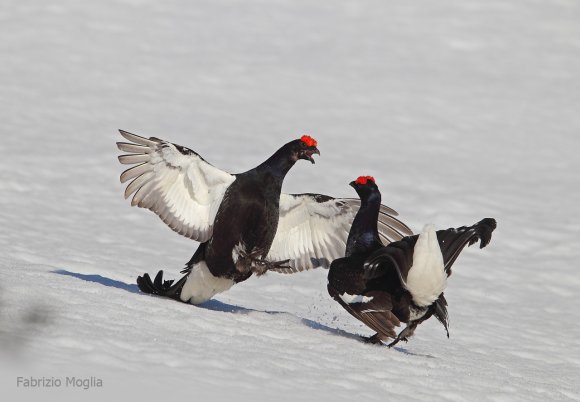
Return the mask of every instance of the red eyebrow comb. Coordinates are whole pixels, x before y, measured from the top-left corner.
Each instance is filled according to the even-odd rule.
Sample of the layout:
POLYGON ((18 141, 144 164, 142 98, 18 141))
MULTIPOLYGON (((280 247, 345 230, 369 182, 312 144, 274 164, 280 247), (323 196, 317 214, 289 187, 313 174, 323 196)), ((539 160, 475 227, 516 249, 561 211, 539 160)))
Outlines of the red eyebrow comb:
POLYGON ((368 181, 373 181, 371 182, 376 183, 374 177, 370 176, 361 176, 356 179, 355 183, 358 184, 364 185, 367 184, 368 181))
POLYGON ((317 145, 317 141, 313 138, 307 135, 304 135, 299 139, 303 142, 308 146, 310 147, 314 146, 315 148, 317 145))

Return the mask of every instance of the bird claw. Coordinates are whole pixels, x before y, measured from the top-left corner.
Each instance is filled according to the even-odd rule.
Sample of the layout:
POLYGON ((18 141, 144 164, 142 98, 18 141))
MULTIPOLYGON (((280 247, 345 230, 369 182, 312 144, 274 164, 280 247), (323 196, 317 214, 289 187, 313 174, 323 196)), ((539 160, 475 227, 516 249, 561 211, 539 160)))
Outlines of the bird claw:
POLYGON ((390 348, 394 346, 400 341, 408 342, 408 338, 404 337, 397 337, 394 341, 387 345, 390 348))
POLYGON ((258 275, 266 274, 265 273, 270 270, 276 270, 280 269, 291 268, 288 264, 289 260, 273 261, 269 261, 263 258, 258 259, 252 259, 252 270, 258 275))
POLYGON ((261 250, 256 250, 248 253, 243 250, 239 250, 239 260, 249 260, 253 271, 260 275, 265 273, 269 270, 283 269, 292 268, 288 265, 290 260, 271 261, 267 260, 264 256, 258 256, 261 254, 261 250))
POLYGON ((267 270, 279 269, 292 268, 288 265, 290 261, 291 260, 287 259, 286 260, 272 261, 263 260, 261 261, 267 268, 267 270))

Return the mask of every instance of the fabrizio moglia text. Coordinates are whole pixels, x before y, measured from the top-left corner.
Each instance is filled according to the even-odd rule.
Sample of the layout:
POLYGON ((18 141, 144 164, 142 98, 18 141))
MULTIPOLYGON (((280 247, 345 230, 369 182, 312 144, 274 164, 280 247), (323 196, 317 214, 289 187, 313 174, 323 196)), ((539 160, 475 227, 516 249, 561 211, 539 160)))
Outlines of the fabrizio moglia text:
POLYGON ((92 388, 103 388, 103 383, 102 379, 93 376, 89 377, 77 377, 73 376, 61 377, 22 377, 20 376, 16 378, 17 388, 74 388, 88 390, 92 388))

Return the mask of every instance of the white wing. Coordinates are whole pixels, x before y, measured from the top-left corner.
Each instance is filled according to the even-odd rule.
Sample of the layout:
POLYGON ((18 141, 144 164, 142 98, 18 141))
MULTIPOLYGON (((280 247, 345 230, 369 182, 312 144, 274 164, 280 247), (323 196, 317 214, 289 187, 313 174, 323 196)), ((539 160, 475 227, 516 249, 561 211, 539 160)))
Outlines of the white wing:
MULTIPOLYGON (((344 257, 348 235, 355 216, 360 206, 360 199, 340 199, 318 194, 282 194, 280 200, 280 216, 277 231, 267 259, 271 261, 290 260, 288 264, 290 268, 273 269, 285 273, 291 273, 314 268, 321 266, 327 268, 334 259, 344 257)), ((379 234, 384 245, 413 233, 404 223, 395 218, 397 212, 381 204, 378 223, 379 234)))
POLYGON ((118 142, 117 145, 120 150, 131 154, 118 156, 122 164, 136 165, 123 172, 120 177, 122 184, 132 179, 125 191, 125 199, 135 192, 131 204, 154 211, 171 229, 182 235, 201 242, 207 241, 211 237, 214 219, 225 192, 236 177, 221 170, 208 163, 195 152, 187 148, 152 137, 148 139, 120 130, 121 135, 131 143, 118 142))

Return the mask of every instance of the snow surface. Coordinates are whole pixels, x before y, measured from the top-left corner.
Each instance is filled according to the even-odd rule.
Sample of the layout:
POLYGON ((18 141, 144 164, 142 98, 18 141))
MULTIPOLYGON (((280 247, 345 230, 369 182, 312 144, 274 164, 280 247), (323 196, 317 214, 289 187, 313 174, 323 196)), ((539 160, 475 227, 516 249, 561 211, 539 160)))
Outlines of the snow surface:
POLYGON ((580 400, 580 245, 580 3, 574 0, 308 1, 261 1, 107 0, 87 2, 68 0, 4 0, 0 5, 0 386, 3 400, 150 400, 164 398, 200 401, 269 400, 580 400), (420 326, 410 343, 391 349, 358 343, 358 336, 372 333, 327 296, 325 269, 289 276, 271 274, 246 281, 199 308, 138 293, 136 275, 164 268, 168 277, 175 277, 197 245, 175 234, 150 212, 131 207, 122 197, 116 146, 118 127, 143 135, 161 137, 194 149, 212 163, 234 173, 256 166, 285 142, 307 133, 318 139, 321 154, 315 165, 299 163, 284 182, 287 192, 319 192, 339 196, 355 196, 347 183, 360 175, 374 175, 384 198, 416 232, 427 222, 439 228, 472 224, 485 217, 496 217, 499 225, 488 248, 466 250, 457 262, 446 292, 451 318, 451 339, 434 319, 420 326), (16 377, 99 377, 103 388, 18 389, 16 377))

